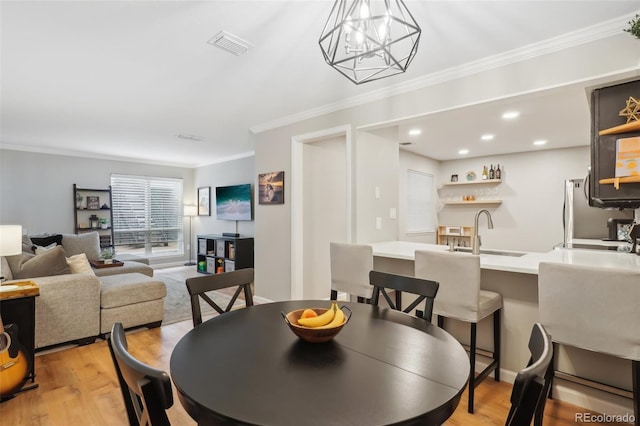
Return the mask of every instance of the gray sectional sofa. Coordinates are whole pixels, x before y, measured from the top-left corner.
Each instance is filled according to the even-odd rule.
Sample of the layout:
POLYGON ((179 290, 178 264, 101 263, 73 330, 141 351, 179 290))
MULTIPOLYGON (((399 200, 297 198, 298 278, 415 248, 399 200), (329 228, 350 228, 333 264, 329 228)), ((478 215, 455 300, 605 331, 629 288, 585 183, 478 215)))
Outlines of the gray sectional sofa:
POLYGON ((40 247, 37 242, 48 241, 37 237, 23 238, 23 255, 3 257, 1 270, 7 280, 2 284, 8 284, 12 281, 31 280, 38 284, 41 294, 36 298, 35 341, 36 349, 69 342, 84 344, 93 342, 96 338, 109 332, 113 323, 119 321, 127 328, 138 326, 154 327, 161 324, 164 311, 165 284, 153 278, 153 270, 142 258, 138 261, 126 260, 123 266, 96 269, 91 267, 89 261, 100 257, 99 237, 97 231, 83 234, 58 234, 56 244, 51 243, 40 247))

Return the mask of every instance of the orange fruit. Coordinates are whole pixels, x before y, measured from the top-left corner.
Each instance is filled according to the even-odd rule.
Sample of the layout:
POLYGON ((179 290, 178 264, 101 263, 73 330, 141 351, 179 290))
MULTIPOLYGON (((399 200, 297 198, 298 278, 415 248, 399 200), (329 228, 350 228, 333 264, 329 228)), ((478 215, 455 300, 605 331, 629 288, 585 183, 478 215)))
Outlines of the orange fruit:
POLYGON ((316 317, 318 316, 316 312, 312 309, 305 309, 302 314, 300 318, 309 318, 316 317))

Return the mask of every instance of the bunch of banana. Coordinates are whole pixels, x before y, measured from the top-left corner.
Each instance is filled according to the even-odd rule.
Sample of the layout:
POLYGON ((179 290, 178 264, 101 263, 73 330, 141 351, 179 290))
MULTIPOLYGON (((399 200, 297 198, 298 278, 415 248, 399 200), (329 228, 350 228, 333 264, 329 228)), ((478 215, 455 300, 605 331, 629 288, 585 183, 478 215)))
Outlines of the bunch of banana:
POLYGON ((305 327, 323 329, 332 328, 341 325, 344 321, 345 316, 343 311, 338 307, 336 302, 333 302, 330 308, 322 314, 314 317, 304 318, 298 318, 298 324, 305 327))

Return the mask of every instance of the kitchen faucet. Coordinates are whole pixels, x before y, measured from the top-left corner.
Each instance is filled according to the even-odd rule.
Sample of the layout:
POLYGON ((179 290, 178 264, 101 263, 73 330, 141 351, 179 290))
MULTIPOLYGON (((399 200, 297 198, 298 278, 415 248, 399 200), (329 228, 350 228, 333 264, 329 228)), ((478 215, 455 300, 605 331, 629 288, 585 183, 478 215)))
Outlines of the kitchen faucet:
POLYGON ((489 229, 493 229, 493 224, 491 215, 489 211, 485 209, 481 209, 476 213, 474 221, 473 236, 473 240, 472 238, 473 243, 472 254, 478 255, 480 250, 481 240, 480 236, 478 232, 478 226, 479 218, 480 214, 484 212, 487 216, 488 226, 489 229))

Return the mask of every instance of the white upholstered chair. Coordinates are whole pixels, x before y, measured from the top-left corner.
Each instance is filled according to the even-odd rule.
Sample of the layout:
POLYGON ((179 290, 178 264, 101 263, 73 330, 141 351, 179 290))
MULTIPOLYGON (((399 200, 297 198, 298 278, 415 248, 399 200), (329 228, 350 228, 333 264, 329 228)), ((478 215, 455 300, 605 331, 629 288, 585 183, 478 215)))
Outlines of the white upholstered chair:
POLYGON ((474 389, 481 382, 493 371, 496 382, 500 380, 500 313, 502 306, 502 296, 497 293, 480 289, 481 277, 480 261, 479 256, 466 253, 424 251, 416 250, 415 255, 415 277, 437 281, 440 285, 437 298, 435 299, 433 312, 438 318, 438 327, 444 327, 444 317, 470 323, 470 346, 469 350, 471 371, 468 392, 468 413, 474 413, 474 389), (492 315, 493 319, 493 336, 494 344, 492 361, 477 377, 475 376, 476 344, 476 334, 478 322, 492 315))
POLYGON ((352 296, 357 297, 360 303, 371 298, 372 292, 372 287, 369 281, 369 273, 373 268, 373 251, 371 245, 353 244, 330 242, 330 249, 331 291, 331 300, 336 300, 338 292, 348 293, 350 300, 352 296))
MULTIPOLYGON (((632 364, 632 391, 635 419, 635 425, 639 425, 640 409, 640 270, 614 270, 609 268, 542 262, 539 266, 539 309, 540 321, 551 335, 554 344, 567 345, 630 360, 632 364)), ((572 375, 562 374, 563 378, 571 380, 572 375)), ((580 383, 589 382, 581 378, 580 383)))

